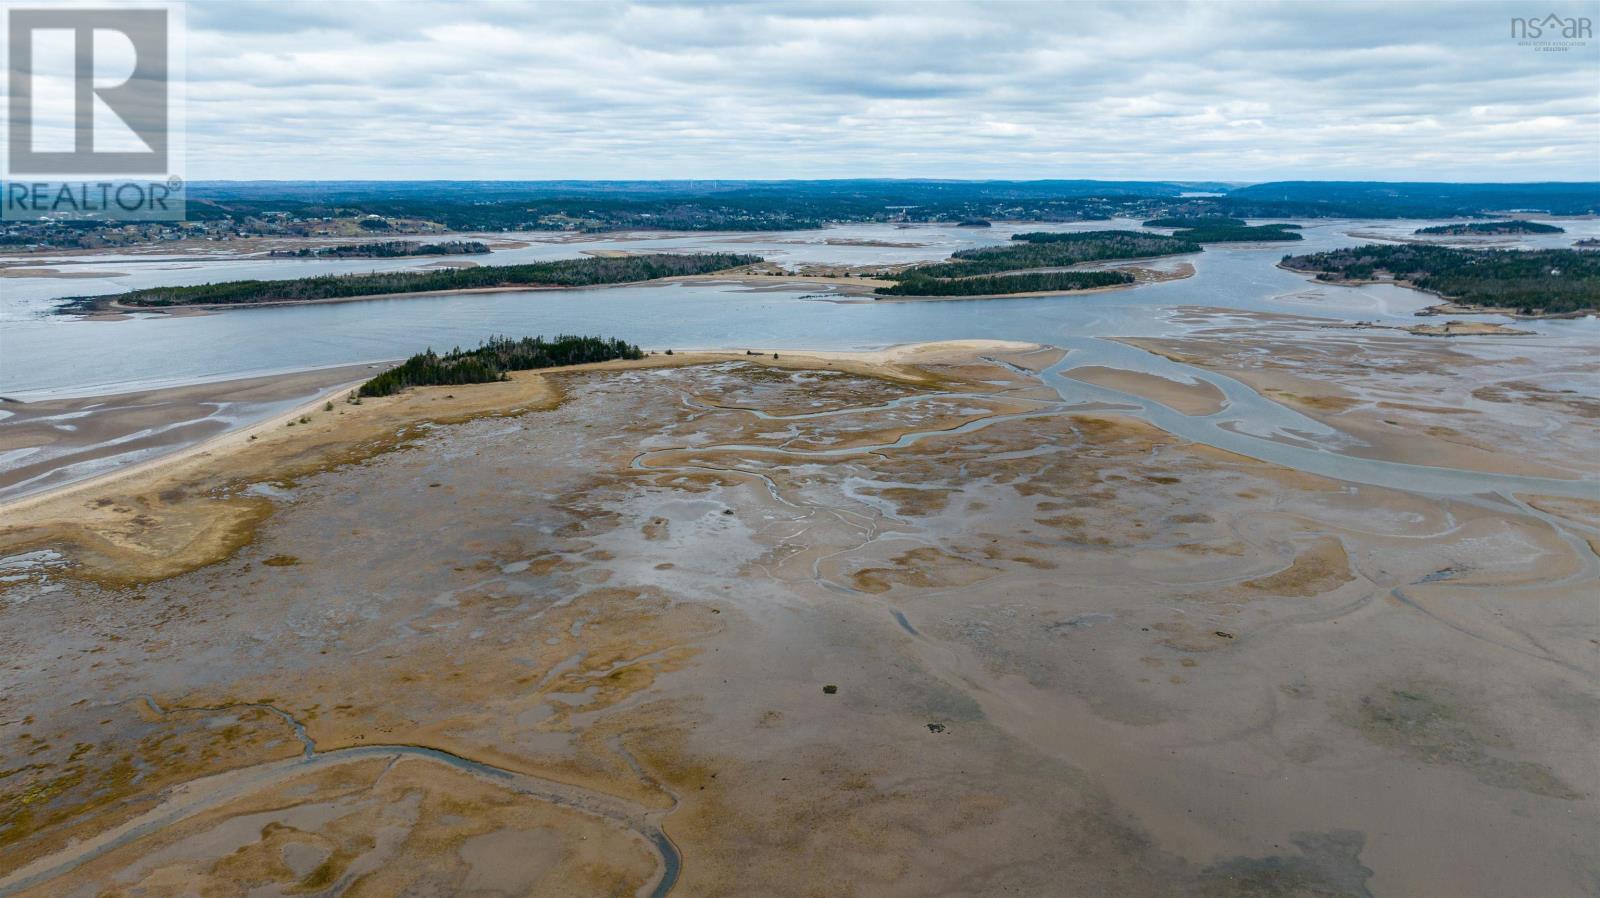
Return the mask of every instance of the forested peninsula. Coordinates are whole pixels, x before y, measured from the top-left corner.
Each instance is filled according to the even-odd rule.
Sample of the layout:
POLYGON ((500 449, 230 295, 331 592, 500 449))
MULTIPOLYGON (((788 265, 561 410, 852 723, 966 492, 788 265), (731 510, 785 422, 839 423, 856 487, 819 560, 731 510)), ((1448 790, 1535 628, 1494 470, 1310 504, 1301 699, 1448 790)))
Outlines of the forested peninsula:
POLYGON ((303 302, 463 290, 595 286, 710 273, 763 261, 759 256, 727 253, 664 254, 594 257, 508 266, 484 266, 472 268, 321 276, 289 280, 245 280, 187 286, 150 287, 121 294, 72 297, 59 310, 71 313, 122 307, 155 308, 216 305, 237 306, 268 303, 303 302))
POLYGON ((1372 244, 1300 256, 1285 256, 1280 264, 1283 268, 1314 274, 1318 280, 1336 283, 1359 283, 1389 281, 1433 293, 1453 303, 1486 309, 1502 309, 1525 315, 1568 315, 1600 310, 1600 254, 1567 249, 1549 250, 1472 250, 1419 244, 1387 245, 1372 244))
POLYGON ((409 241, 385 241, 365 244, 339 244, 290 250, 273 250, 268 255, 272 257, 305 258, 398 258, 402 257, 487 254, 491 252, 490 247, 481 241, 449 241, 438 243, 420 243, 409 241))
POLYGON ((616 338, 589 336, 560 335, 549 341, 540 336, 517 339, 495 337, 470 350, 455 349, 441 355, 429 349, 362 384, 356 395, 364 397, 386 396, 412 386, 473 384, 505 380, 508 372, 624 359, 635 360, 644 357, 640 347, 616 338))

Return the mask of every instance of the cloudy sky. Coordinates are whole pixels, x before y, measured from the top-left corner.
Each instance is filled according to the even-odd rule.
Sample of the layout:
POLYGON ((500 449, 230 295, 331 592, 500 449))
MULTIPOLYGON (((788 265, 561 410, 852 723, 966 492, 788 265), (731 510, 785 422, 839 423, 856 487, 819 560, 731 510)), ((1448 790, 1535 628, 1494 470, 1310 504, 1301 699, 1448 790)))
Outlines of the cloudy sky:
POLYGON ((930 177, 1194 179, 1589 180, 1600 178, 1600 41, 1555 53, 1521 45, 1511 35, 1512 16, 1598 16, 1595 3, 1214 3, 488 3, 191 3, 187 7, 187 166, 190 178, 665 178, 930 177))

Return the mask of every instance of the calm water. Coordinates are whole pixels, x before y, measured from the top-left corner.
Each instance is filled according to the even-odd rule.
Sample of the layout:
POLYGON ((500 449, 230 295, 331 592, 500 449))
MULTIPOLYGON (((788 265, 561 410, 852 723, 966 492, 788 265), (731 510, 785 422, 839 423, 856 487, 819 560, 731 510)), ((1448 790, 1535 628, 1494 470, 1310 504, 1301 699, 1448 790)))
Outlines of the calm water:
MULTIPOLYGON (((868 348, 913 341, 965 338, 1022 339, 1062 344, 1085 337, 1171 334, 1182 330, 1167 314, 1175 306, 1193 305, 1411 323, 1410 314, 1430 301, 1419 293, 1394 287, 1328 288, 1273 267, 1282 254, 1352 244, 1351 231, 1407 231, 1419 222, 1304 222, 1306 240, 1295 245, 1217 246, 1194 256, 1196 277, 1117 292, 1057 298, 919 303, 842 303, 819 300, 815 284, 754 291, 737 285, 691 284, 483 294, 240 310, 192 317, 142 316, 126 321, 87 321, 47 313, 58 297, 167 284, 416 266, 416 260, 286 260, 122 262, 98 257, 85 268, 125 272, 107 279, 6 278, 0 281, 0 395, 23 398, 122 391, 133 388, 394 358, 423 349, 470 345, 491 334, 606 333, 654 348, 868 348)), ((943 258, 958 248, 1006 242, 1012 230, 867 225, 761 235, 657 235, 643 239, 537 244, 493 254, 494 264, 579 255, 593 249, 733 250, 762 253, 791 265, 810 262, 872 264, 943 258), (840 240, 922 244, 908 247, 847 245, 840 240)), ((1561 338, 1592 340, 1600 336, 1595 320, 1538 323, 1535 328, 1561 338)), ((1565 242, 1600 233, 1600 221, 1569 222, 1565 242)), ((1135 221, 1039 226, 1063 231, 1137 226, 1135 221)))

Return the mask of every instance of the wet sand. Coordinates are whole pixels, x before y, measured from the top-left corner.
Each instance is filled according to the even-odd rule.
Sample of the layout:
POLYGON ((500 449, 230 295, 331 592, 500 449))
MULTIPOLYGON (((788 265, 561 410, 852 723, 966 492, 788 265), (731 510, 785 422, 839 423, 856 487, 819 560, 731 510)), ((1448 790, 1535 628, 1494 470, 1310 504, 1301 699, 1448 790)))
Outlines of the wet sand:
POLYGON ((1259 394, 1350 436, 1339 452, 1353 456, 1503 474, 1573 479, 1600 472, 1593 450, 1600 433, 1600 379, 1595 378, 1600 352, 1591 347, 1566 350, 1558 356, 1524 349, 1521 334, 1482 334, 1467 340, 1445 340, 1378 329, 1339 330, 1315 319, 1254 316, 1194 309, 1194 318, 1216 324, 1189 338, 1125 338, 1118 340, 1190 366, 1219 373, 1248 385, 1259 394))
POLYGON ((1423 336, 1456 337, 1487 336, 1532 336, 1534 332, 1514 328, 1497 323, 1452 321, 1439 324, 1421 324, 1402 327, 1360 322, 1353 324, 1328 325, 1342 329, 1361 330, 1385 330, 1398 331, 1423 336))
MULTIPOLYGON (((26 505, 0 528, 0 894, 1061 895, 1272 896, 1585 894, 1600 858, 1594 640, 1600 502, 1535 496, 1441 498, 1320 478, 1183 440, 1114 410, 1065 406, 1039 373, 1064 359, 1060 349, 998 342, 899 347, 884 352, 653 355, 641 363, 522 374, 507 383, 413 390, 26 505)), ((1406 439, 1448 442, 1420 422, 1517 396, 1513 414, 1489 434, 1529 467, 1573 468, 1571 449, 1591 438, 1581 400, 1524 367, 1463 354, 1454 341, 1331 332, 1289 318, 1160 343, 1203 367, 1294 386, 1295 402, 1357 424, 1384 402, 1406 439), (1537 414, 1575 431, 1570 445, 1516 415, 1537 414)), ((1083 374, 1197 403, 1198 393, 1110 369, 1083 374)))
POLYGON ((1184 383, 1147 373, 1099 366, 1081 366, 1064 371, 1065 376, 1088 383, 1109 387, 1148 398, 1188 415, 1209 415, 1221 410, 1225 403, 1225 396, 1215 386, 1203 381, 1184 383))
POLYGON ((1451 337, 1460 336, 1530 336, 1534 332, 1521 330, 1494 323, 1475 323, 1455 321, 1448 321, 1442 324, 1423 324, 1404 328, 1407 332, 1418 335, 1451 337))
POLYGON ((0 265, 0 278, 53 278, 62 279, 127 277, 126 272, 103 270, 66 270, 44 267, 28 267, 0 265))
POLYGON ((111 395, 0 403, 0 503, 109 474, 126 473, 130 466, 167 458, 225 434, 251 427, 281 425, 366 381, 386 364, 345 366, 278 376, 260 377, 111 395))

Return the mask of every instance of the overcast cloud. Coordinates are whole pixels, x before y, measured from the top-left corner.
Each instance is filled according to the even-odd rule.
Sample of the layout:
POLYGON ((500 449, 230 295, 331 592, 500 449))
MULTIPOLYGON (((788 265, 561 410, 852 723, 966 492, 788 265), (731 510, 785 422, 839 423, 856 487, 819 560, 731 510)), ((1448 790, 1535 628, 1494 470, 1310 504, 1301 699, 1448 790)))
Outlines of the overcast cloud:
POLYGON ((898 177, 1006 178, 1564 180, 1600 178, 1600 42, 1563 52, 1539 52, 1511 38, 1511 16, 1597 16, 1594 3, 1291 3, 1278 5, 1128 3, 430 4, 194 2, 188 6, 188 169, 191 178, 451 178, 456 179, 898 177))

